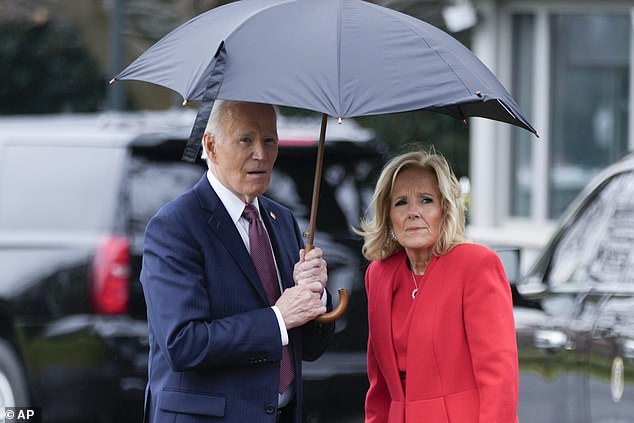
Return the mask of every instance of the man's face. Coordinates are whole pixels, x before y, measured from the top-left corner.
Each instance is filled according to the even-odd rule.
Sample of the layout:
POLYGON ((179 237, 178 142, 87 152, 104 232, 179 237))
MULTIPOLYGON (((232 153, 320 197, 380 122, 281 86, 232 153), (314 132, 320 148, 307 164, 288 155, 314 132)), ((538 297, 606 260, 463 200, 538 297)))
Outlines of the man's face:
POLYGON ((210 135, 205 133, 205 147, 211 162, 211 169, 221 183, 246 203, 250 203, 255 197, 264 193, 268 187, 271 178, 273 166, 278 155, 278 140, 275 111, 272 106, 258 103, 233 103, 227 105, 220 122, 220 134, 210 135))

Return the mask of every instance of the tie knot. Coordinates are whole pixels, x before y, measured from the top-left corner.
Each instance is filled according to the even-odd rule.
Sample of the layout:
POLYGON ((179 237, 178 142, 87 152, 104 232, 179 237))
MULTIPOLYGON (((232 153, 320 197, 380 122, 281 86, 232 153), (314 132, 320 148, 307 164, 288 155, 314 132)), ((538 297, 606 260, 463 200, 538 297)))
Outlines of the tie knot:
POLYGON ((243 216, 250 222, 254 222, 254 219, 258 219, 259 214, 257 209, 256 208, 253 204, 250 204, 246 205, 243 212, 243 216))

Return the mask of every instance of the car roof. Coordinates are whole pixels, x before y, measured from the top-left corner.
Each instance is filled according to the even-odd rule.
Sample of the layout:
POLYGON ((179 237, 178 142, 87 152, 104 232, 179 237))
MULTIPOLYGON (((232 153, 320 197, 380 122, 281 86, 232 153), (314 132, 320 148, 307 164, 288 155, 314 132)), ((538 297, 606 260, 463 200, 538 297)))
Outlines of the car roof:
POLYGON ((634 151, 630 151, 620 159, 605 168, 592 178, 579 194, 577 199, 584 199, 589 193, 593 191, 607 179, 617 174, 634 170, 634 151))
POLYGON ((597 189, 613 176, 626 172, 634 171, 634 151, 630 151, 620 159, 614 163, 606 167, 591 179, 586 185, 571 202, 558 220, 558 228, 555 232, 555 234, 572 219, 579 209, 597 189))
MULTIPOLYGON (((158 144, 169 139, 188 139, 197 113, 191 109, 179 110, 130 112, 106 112, 100 113, 8 116, 0 117, 0 143, 19 142, 40 144, 55 139, 67 145, 89 143, 96 145, 104 144, 117 146, 158 144)), ((315 113, 315 117, 289 117, 280 115, 278 119, 278 134, 281 146, 311 146, 316 144, 320 133, 321 119, 315 113)), ((374 132, 363 128, 351 119, 346 119, 340 124, 333 118, 329 118, 326 135, 326 142, 344 141, 349 142, 367 142, 374 139, 374 132)))

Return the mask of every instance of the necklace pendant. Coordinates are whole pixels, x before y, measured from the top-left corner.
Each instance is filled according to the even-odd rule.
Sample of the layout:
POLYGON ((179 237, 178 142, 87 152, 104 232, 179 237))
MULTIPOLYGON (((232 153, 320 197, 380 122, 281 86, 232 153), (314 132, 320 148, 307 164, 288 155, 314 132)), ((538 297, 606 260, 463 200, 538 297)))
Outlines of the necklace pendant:
POLYGON ((414 299, 415 299, 416 296, 418 291, 418 288, 416 288, 412 291, 411 295, 413 300, 414 299))

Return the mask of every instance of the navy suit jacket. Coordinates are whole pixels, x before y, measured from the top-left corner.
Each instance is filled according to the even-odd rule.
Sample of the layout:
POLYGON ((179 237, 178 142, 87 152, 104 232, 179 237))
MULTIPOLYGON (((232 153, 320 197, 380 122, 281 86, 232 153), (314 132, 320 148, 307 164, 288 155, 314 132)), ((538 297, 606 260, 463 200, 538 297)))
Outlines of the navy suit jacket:
MULTIPOLYGON (((204 174, 194 187, 160 209, 147 225, 141 279, 147 307, 150 346, 148 386, 146 392, 145 420, 151 422, 274 422, 277 410, 279 369, 282 352, 280 329, 275 314, 269 305, 261 282, 247 250, 233 222, 204 174)), ((270 236, 283 287, 294 286, 292 271, 304 244, 296 221, 288 209, 264 197, 259 197, 260 211, 270 236)), ((295 396, 291 404, 295 423, 300 423, 303 394, 301 379, 301 360, 314 360, 323 353, 334 331, 334 324, 311 323, 289 331, 296 371, 295 396)))

